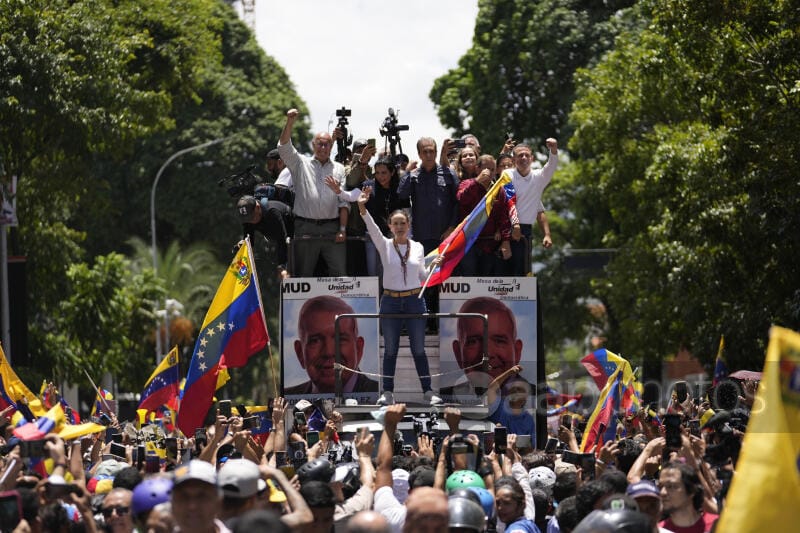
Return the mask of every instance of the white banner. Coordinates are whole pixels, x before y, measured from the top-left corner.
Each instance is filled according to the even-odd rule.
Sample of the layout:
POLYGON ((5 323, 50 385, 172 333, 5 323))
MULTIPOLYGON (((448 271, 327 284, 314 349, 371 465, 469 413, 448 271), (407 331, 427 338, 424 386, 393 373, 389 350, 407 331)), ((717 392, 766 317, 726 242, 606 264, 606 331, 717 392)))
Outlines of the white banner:
MULTIPOLYGON (((282 340, 281 344, 284 396, 289 399, 335 398, 335 335, 334 320, 336 315, 354 313, 378 313, 378 277, 335 278, 292 278, 282 281, 282 340)), ((379 374, 379 343, 377 318, 360 318, 356 319, 340 319, 340 346, 344 366, 366 373, 379 374)), ((361 404, 376 402, 378 395, 378 378, 344 369, 342 375, 344 398, 354 398, 361 404)))
MULTIPOLYGON (((486 374, 480 366, 483 352, 483 321, 479 319, 440 319, 440 367, 442 374, 440 390, 443 400, 464 404, 476 404, 481 400, 476 394, 475 387, 485 389, 491 380, 518 363, 523 369, 520 375, 529 385, 537 383, 537 294, 535 277, 452 277, 441 285, 440 296, 440 313, 470 312, 488 315, 488 344, 489 370, 486 374)), ((531 397, 529 408, 535 406, 531 397)))

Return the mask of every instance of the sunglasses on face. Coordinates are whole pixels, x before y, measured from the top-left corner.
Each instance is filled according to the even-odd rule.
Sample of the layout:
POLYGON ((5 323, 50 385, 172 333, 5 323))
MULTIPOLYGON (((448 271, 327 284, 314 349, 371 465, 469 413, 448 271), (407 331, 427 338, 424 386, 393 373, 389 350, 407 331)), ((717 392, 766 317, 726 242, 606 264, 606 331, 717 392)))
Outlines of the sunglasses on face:
POLYGON ((115 511, 118 516, 122 516, 126 515, 130 511, 130 507, 117 506, 115 507, 111 507, 102 509, 101 511, 104 518, 110 518, 115 511))

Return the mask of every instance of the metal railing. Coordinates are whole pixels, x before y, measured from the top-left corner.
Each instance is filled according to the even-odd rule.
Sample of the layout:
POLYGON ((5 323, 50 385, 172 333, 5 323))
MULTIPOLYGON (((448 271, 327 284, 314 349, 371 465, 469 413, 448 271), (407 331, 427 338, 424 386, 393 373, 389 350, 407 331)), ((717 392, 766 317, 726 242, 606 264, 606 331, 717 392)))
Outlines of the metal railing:
MULTIPOLYGON (((432 318, 476 318, 482 320, 483 328, 483 354, 481 365, 483 372, 488 372, 489 359, 488 356, 488 315, 477 313, 457 313, 440 313, 392 314, 370 313, 351 313, 336 315, 334 320, 335 340, 335 402, 337 406, 343 405, 343 392, 342 373, 343 365, 340 342, 341 342, 339 321, 343 318, 395 318, 399 319, 432 318)), ((382 371, 382 365, 380 365, 381 371, 381 377, 383 376, 382 371)), ((382 356, 379 352, 378 357, 382 356)))

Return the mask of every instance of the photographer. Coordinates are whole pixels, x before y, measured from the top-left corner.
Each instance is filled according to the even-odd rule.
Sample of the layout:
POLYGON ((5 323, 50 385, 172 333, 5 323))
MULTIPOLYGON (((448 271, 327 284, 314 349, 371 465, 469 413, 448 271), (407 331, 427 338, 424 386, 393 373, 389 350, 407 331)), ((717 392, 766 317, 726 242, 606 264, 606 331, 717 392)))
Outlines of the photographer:
POLYGON ((273 149, 268 152, 266 159, 267 169, 271 176, 275 185, 284 187, 290 190, 293 190, 293 185, 291 173, 281 158, 277 149, 273 149))
POLYGON ((294 234, 294 218, 290 207, 281 201, 273 200, 263 197, 258 199, 253 196, 247 195, 241 197, 237 203, 237 208, 242 224, 244 236, 249 238, 253 243, 256 230, 275 245, 279 276, 284 279, 288 277, 287 264, 287 238, 294 234))
MULTIPOLYGON (((375 154, 376 150, 374 142, 370 143, 365 139, 356 139, 352 146, 353 157, 351 163, 345 167, 346 176, 345 181, 345 190, 351 190, 360 189, 367 180, 372 180, 373 174, 368 162, 375 154)), ((368 275, 366 265, 368 264, 365 253, 365 243, 363 239, 366 234, 366 227, 361 217, 349 216, 346 231, 348 238, 347 245, 347 271, 349 275, 358 276, 368 275)), ((350 208, 351 214, 357 207, 356 202, 351 200, 350 208)))

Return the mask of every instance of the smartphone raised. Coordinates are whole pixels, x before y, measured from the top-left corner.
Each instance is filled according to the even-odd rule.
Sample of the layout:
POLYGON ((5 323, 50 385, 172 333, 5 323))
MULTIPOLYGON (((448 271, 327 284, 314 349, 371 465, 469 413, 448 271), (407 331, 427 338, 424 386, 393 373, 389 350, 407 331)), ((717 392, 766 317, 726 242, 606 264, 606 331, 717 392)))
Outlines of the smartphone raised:
POLYGON ((367 145, 373 147, 373 149, 376 145, 376 139, 374 138, 369 138, 367 141, 367 145))
POLYGON ((218 403, 218 411, 220 415, 229 418, 232 416, 232 404, 230 400, 219 400, 218 403))
POLYGON ((145 463, 146 449, 145 445, 138 445, 136 449, 136 460, 137 468, 141 471, 145 463))
POLYGON ((694 436, 699 437, 701 436, 700 427, 700 420, 698 419, 693 419, 689 421, 689 426, 690 434, 694 436))
POLYGON ((664 416, 665 435, 666 445, 668 448, 675 449, 680 449, 682 445, 681 430, 680 428, 681 424, 681 419, 680 415, 671 413, 664 416))
POLYGON ((123 434, 119 432, 115 432, 111 434, 111 442, 114 442, 120 444, 123 442, 123 434))
POLYGON ((296 426, 298 427, 307 425, 307 420, 304 412, 300 411, 298 411, 294 413, 294 421, 296 426))
POLYGON ((483 432, 483 448, 487 454, 491 452, 494 448, 494 432, 490 432, 486 431, 488 432, 483 432))
POLYGON ((293 441, 288 443, 289 451, 289 458, 292 464, 296 467, 303 464, 307 461, 306 448, 305 442, 301 441, 293 441))
POLYGON ((555 453, 558 443, 559 442, 557 438, 552 437, 548 437, 544 450, 545 453, 555 453))
POLYGON ((243 424, 242 429, 251 429, 258 428, 260 424, 258 416, 250 416, 243 419, 243 424))
POLYGON ((22 513, 22 507, 21 498, 17 490, 0 492, 0 531, 14 531, 17 527, 21 519, 22 513))
POLYGON ((205 428, 196 428, 195 431, 195 445, 196 449, 200 450, 200 445, 204 446, 207 445, 208 440, 207 437, 207 432, 205 428))
POLYGON ((145 467, 145 472, 149 473, 153 473, 160 472, 160 459, 157 455, 153 454, 149 454, 146 456, 145 467))
POLYGON ((596 459, 593 453, 580 454, 580 465, 582 472, 582 476, 584 480, 591 480, 595 479, 595 469, 596 459))
POLYGON ((308 444, 308 447, 311 447, 318 443, 320 439, 320 435, 318 431, 308 431, 306 435, 306 440, 308 444))
POLYGON ((567 427, 568 429, 572 429, 572 421, 573 419, 571 415, 567 414, 568 415, 562 415, 561 420, 561 425, 567 427))
POLYGON ((275 451, 274 453, 276 461, 276 467, 280 468, 281 467, 286 465, 287 463, 287 453, 284 449, 280 451, 275 451))
POLYGON ((505 453, 507 450, 507 428, 499 426, 494 428, 494 439, 495 449, 497 453, 505 453))
POLYGON ((561 458, 561 462, 569 463, 578 466, 581 464, 581 455, 580 453, 565 449, 562 453, 561 458))
POLYGON ((518 450, 526 450, 532 448, 532 440, 531 435, 517 435, 516 442, 516 446, 518 450))
POLYGON ((674 390, 676 394, 677 399, 680 404, 686 401, 688 394, 688 386, 686 381, 677 381, 674 385, 674 390))
POLYGON ((173 437, 166 437, 165 441, 166 459, 172 461, 177 461, 178 447, 177 438, 173 437))
POLYGON ((124 445, 114 442, 110 443, 110 449, 109 453, 112 455, 123 458, 126 458, 126 448, 124 445))
POLYGON ((23 458, 40 458, 46 456, 46 451, 44 447, 46 441, 42 439, 40 440, 19 441, 20 455, 23 458))
POLYGON ((456 139, 452 141, 452 147, 458 149, 462 149, 466 147, 467 146, 466 141, 467 140, 461 139, 456 139))

